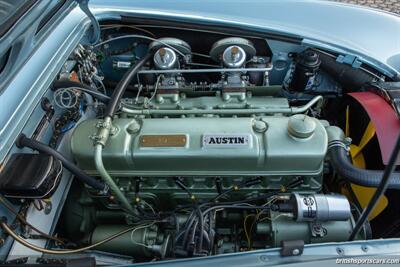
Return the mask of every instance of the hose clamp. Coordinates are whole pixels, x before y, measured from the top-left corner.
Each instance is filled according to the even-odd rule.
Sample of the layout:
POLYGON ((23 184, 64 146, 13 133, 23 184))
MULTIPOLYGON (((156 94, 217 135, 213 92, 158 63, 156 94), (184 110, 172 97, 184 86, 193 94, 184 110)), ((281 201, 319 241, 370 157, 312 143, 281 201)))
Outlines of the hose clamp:
POLYGON ((349 146, 344 143, 343 141, 335 140, 333 141, 331 141, 328 145, 328 150, 334 147, 339 147, 345 149, 348 153, 350 150, 349 146))
POLYGON ((90 137, 93 141, 95 146, 99 144, 103 146, 104 147, 109 137, 113 127, 112 125, 112 121, 111 117, 107 117, 103 119, 105 120, 100 121, 96 124, 96 128, 98 128, 98 131, 96 135, 90 137))

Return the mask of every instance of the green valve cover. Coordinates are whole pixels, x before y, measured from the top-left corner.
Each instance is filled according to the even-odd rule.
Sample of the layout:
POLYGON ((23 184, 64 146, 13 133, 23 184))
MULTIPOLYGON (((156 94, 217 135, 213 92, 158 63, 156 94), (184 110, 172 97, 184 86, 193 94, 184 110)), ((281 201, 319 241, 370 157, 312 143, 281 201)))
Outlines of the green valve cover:
MULTIPOLYGON (((138 120, 120 118, 114 119, 112 133, 103 151, 103 161, 108 172, 113 176, 121 177, 146 176, 164 177, 179 176, 267 176, 279 178, 286 176, 306 176, 315 177, 321 175, 323 167, 324 158, 327 150, 327 136, 324 126, 316 119, 301 115, 294 118, 282 116, 267 116, 255 119, 250 117, 229 118, 207 117, 179 118, 151 118, 138 120)), ((99 121, 95 119, 82 122, 74 131, 71 142, 72 152, 79 166, 91 175, 97 174, 94 164, 94 148, 91 138, 97 131, 96 125, 99 121)))

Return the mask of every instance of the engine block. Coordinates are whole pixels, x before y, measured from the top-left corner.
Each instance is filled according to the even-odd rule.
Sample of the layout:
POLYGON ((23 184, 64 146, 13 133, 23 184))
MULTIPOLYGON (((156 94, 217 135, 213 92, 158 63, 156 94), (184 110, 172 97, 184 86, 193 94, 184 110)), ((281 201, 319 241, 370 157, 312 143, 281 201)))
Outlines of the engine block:
MULTIPOLYGON (((210 117, 175 118, 150 118, 140 119, 118 118, 114 120, 110 138, 103 151, 103 160, 107 170, 117 181, 121 187, 125 186, 128 193, 133 191, 133 177, 141 177, 142 183, 141 190, 153 193, 171 191, 185 194, 175 184, 171 177, 184 177, 186 183, 197 193, 216 193, 215 178, 220 177, 224 188, 228 188, 249 178, 260 177, 261 184, 255 185, 247 190, 279 190, 283 187, 289 187, 295 179, 303 181, 297 185, 303 190, 310 191, 320 190, 322 182, 323 163, 327 148, 327 136, 325 128, 319 120, 303 115, 295 115, 291 117, 279 116, 226 118, 210 117)), ((72 152, 80 167, 90 174, 98 175, 93 162, 93 146, 90 137, 95 133, 98 121, 94 119, 83 122, 74 131, 71 143, 72 152)))

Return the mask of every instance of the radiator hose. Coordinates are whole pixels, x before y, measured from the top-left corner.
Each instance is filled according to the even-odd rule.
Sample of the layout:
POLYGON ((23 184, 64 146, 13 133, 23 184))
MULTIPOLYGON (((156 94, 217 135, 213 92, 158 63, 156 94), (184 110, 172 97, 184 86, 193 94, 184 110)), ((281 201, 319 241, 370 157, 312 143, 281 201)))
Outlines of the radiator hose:
MULTIPOLYGON (((371 187, 375 187, 379 186, 383 176, 383 170, 367 170, 359 168, 353 165, 351 160, 348 155, 348 151, 347 146, 344 141, 344 135, 343 131, 339 128, 334 126, 327 127, 329 144, 328 151, 329 159, 331 164, 333 168, 339 175, 347 180, 352 183, 362 186, 371 187)), ((400 172, 394 172, 391 176, 389 183, 388 188, 393 189, 400 189, 400 172)))
POLYGON ((18 138, 16 146, 20 148, 24 147, 28 147, 41 153, 48 154, 61 161, 64 167, 70 171, 78 179, 84 183, 98 190, 106 190, 107 187, 104 182, 98 180, 88 175, 73 163, 63 156, 61 153, 45 144, 27 137, 23 133, 18 138))

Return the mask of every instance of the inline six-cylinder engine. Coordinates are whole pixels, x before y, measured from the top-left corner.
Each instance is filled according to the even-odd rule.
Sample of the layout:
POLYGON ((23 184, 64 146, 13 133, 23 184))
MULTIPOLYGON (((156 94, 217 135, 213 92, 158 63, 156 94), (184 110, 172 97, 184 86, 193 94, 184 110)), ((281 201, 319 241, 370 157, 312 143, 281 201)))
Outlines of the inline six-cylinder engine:
MULTIPOLYGON (((173 213, 173 221, 154 222, 148 227, 130 237, 147 246, 143 247, 130 244, 132 250, 128 254, 166 257, 171 254, 180 257, 213 254, 236 251, 238 247, 256 248, 280 245, 280 241, 300 239, 308 243, 345 240, 353 227, 353 218, 349 202, 342 195, 322 195, 328 143, 343 135, 327 122, 316 118, 324 98, 316 95, 302 101, 302 105, 292 105, 287 97, 279 93, 279 88, 270 85, 269 72, 274 68, 267 57, 259 56, 252 42, 242 38, 227 38, 214 43, 208 56, 216 65, 194 63, 190 45, 182 40, 171 38, 162 38, 151 43, 148 48, 150 62, 137 71, 136 96, 121 99, 116 113, 111 113, 103 118, 86 119, 74 129, 71 141, 72 153, 80 168, 90 175, 102 178, 114 193, 109 198, 89 190, 83 196, 93 200, 83 203, 96 215, 87 217, 96 224, 104 220, 119 221, 121 214, 110 212, 122 207, 124 220, 130 223, 137 223, 137 217, 158 218, 163 214, 173 213), (256 215, 246 213, 253 201, 260 203, 256 215), (244 234, 247 240, 237 241, 235 236, 244 234), (243 228, 235 228, 243 222, 243 228), (249 229, 248 221, 254 222, 249 229), (208 82, 200 81, 206 77, 208 82)), ((310 66, 306 84, 293 69, 288 74, 287 91, 297 86, 301 92, 316 81, 314 76, 321 61, 315 52, 305 51, 299 57, 306 58, 310 66)), ((87 242, 94 243, 110 231, 125 228, 112 222, 111 226, 101 225, 94 229, 87 242)), ((104 250, 120 253, 127 241, 121 238, 116 244, 105 246, 104 250)))

